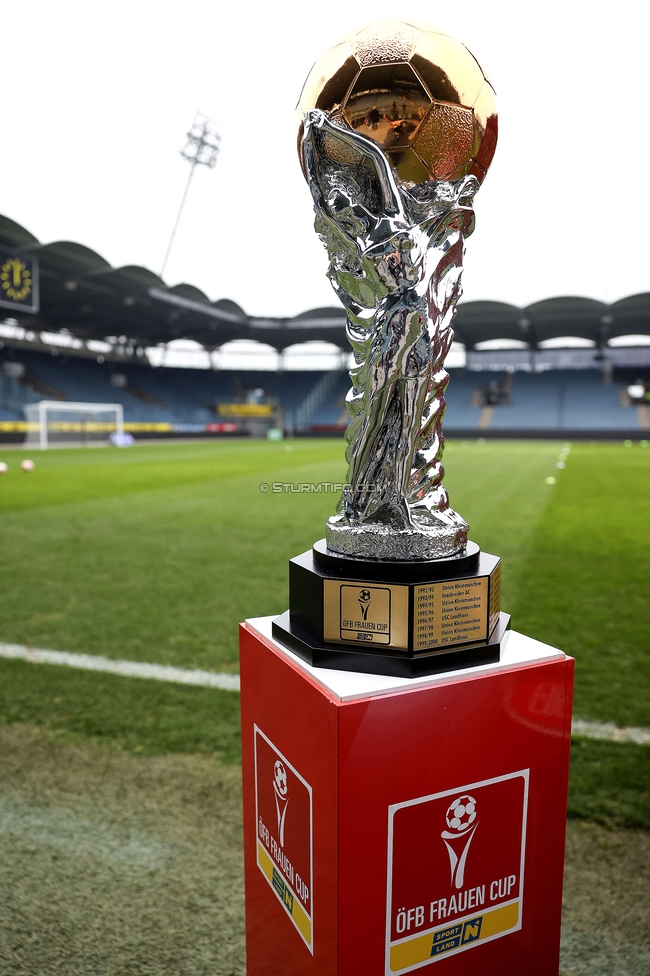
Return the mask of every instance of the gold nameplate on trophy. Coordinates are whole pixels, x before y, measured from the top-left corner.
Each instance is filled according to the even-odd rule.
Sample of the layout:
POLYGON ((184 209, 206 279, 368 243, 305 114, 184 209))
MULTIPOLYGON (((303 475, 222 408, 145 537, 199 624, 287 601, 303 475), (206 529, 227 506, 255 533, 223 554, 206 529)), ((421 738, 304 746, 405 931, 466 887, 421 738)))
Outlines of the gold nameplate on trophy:
POLYGON ((491 633, 499 620, 500 610, 501 566, 501 561, 499 561, 490 578, 489 616, 489 632, 491 633))
POLYGON ((323 625, 324 641, 379 645, 402 650, 408 650, 409 619, 409 587, 378 583, 369 583, 335 580, 324 580, 323 625))
POLYGON ((500 611, 500 558, 480 551, 476 544, 469 542, 466 553, 448 560, 407 563, 386 567, 381 564, 359 561, 372 579, 347 575, 357 561, 331 553, 322 539, 311 550, 290 560, 290 613, 274 623, 274 632, 313 665, 413 677, 468 666, 489 663, 499 659, 500 647, 510 619, 500 611))
POLYGON ((495 565, 489 574, 403 586, 386 583, 333 579, 323 580, 323 640, 329 642, 381 647, 409 651, 433 651, 453 646, 486 641, 497 623, 500 603, 500 561, 494 560, 495 565))

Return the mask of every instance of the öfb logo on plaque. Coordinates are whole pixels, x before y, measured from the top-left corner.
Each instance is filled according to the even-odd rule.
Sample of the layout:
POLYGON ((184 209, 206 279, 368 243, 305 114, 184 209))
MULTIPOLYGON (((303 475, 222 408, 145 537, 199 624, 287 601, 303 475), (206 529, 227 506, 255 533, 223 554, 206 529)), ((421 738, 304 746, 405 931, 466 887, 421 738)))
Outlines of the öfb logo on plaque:
POLYGON ((520 771, 389 806, 389 835, 386 964, 386 975, 410 972, 446 957, 518 931, 522 927, 523 879, 529 770, 520 771))
POLYGON ((257 832, 256 841, 256 861, 274 896, 278 900, 308 948, 313 954, 313 839, 312 788, 292 764, 259 728, 255 725, 255 788, 257 832))
POLYGON ((368 609, 371 601, 371 592, 367 589, 362 589, 359 593, 358 601, 360 606, 363 621, 367 620, 368 609))

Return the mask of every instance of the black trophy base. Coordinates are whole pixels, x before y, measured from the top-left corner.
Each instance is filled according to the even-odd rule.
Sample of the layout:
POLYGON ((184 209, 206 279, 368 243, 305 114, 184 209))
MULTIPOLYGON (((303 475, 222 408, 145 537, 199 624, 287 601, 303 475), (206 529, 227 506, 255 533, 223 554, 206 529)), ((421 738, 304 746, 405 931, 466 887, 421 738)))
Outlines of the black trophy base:
POLYGON ((463 553, 444 559, 412 561, 374 561, 352 558, 331 552, 322 539, 310 550, 290 560, 290 609, 273 622, 273 636, 312 666, 402 677, 416 677, 499 662, 502 643, 511 619, 500 611, 500 558, 483 552, 471 541, 463 553))
POLYGON ((284 645, 311 666, 329 669, 408 678, 413 678, 480 666, 498 662, 506 631, 510 629, 510 615, 500 612, 498 622, 487 642, 439 650, 410 657, 395 652, 374 650, 366 652, 329 643, 318 642, 309 634, 290 620, 290 611, 286 611, 272 622, 272 632, 275 639, 284 645))

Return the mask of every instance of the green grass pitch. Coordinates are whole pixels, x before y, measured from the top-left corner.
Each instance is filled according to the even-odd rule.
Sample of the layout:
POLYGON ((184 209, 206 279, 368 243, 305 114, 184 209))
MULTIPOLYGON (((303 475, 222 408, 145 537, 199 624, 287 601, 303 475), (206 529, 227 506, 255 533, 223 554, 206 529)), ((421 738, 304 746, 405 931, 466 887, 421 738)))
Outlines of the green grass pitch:
MULTIPOLYGON (((335 493, 262 492, 259 485, 341 482, 345 474, 342 441, 298 440, 281 443, 234 441, 137 446, 128 450, 54 450, 42 453, 0 449, 10 471, 0 477, 0 641, 219 671, 237 671, 237 622, 247 617, 283 612, 287 605, 287 561, 324 534, 324 521, 335 508, 335 493), (18 464, 24 456, 34 456, 36 470, 24 474, 18 464)), ((513 614, 513 627, 576 656, 576 717, 650 727, 650 617, 647 606, 650 577, 650 452, 637 445, 574 443, 564 469, 557 469, 560 442, 449 442, 446 450, 447 484, 453 505, 469 520, 474 541, 503 558, 502 608, 513 614)), ((238 695, 0 660, 0 721, 44 725, 53 735, 111 742, 137 753, 209 752, 235 763, 238 757, 238 695)), ((617 824, 650 827, 648 748, 581 740, 573 748, 571 814, 617 824)))

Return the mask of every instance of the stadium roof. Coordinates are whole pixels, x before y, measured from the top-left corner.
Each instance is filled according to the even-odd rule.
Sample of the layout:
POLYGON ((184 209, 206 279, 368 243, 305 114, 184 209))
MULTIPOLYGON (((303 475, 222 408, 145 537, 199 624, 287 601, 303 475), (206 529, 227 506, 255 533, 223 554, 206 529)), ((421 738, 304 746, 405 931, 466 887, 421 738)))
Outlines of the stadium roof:
MULTIPOLYGON (((37 315, 16 312, 14 316, 27 330, 55 332, 66 330, 83 341, 112 339, 126 345, 147 347, 181 338, 194 339, 210 350, 234 339, 253 339, 281 350, 293 344, 314 340, 329 341, 346 351, 350 348, 345 335, 345 318, 341 308, 317 308, 292 318, 261 318, 247 315, 239 305, 227 298, 213 302, 199 289, 187 283, 168 287, 159 276, 141 266, 112 267, 102 256, 83 245, 65 241, 43 244, 21 225, 0 214, 0 246, 37 257, 40 265, 40 311, 37 315)), ((545 340, 570 336, 591 340, 601 346, 615 336, 635 334, 650 335, 650 292, 625 298, 610 305, 582 297, 559 297, 537 302, 523 309, 502 302, 484 301, 460 303, 454 324, 455 338, 471 350, 478 343, 494 339, 516 339, 534 346, 545 340)))

